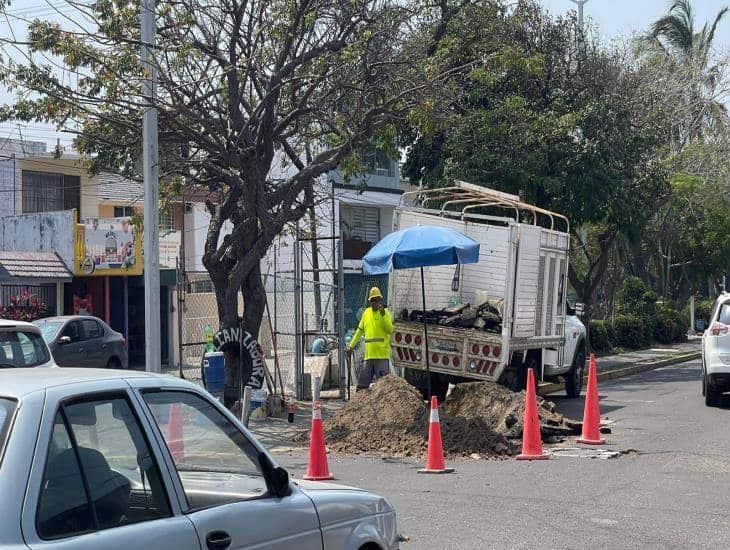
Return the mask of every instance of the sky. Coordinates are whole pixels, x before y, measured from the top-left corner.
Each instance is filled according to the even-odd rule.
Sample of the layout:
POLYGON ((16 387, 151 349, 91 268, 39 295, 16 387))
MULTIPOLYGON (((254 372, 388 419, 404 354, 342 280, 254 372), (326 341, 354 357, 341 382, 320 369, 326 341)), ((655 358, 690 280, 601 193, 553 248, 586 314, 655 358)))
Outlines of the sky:
MULTIPOLYGON (((584 14, 586 21, 598 26, 600 35, 609 41, 615 38, 643 32, 647 30, 651 23, 666 13, 670 4, 669 0, 589 0, 584 6, 584 14)), ((730 4, 730 0, 693 0, 696 24, 699 29, 708 21, 712 21, 721 8, 730 4)), ((730 17, 726 16, 718 28, 716 35, 716 43, 719 50, 724 51, 730 50, 730 17)), ((577 7, 571 0, 540 0, 541 4, 549 11, 554 14, 561 14, 577 7)))
MULTIPOLYGON (((637 33, 645 32, 651 23, 666 13, 670 0, 588 0, 584 8, 585 19, 592 27, 597 28, 601 38, 608 42, 637 33)), ((63 0, 14 0, 9 11, 23 18, 35 16, 56 18, 60 16, 53 8, 64 5, 63 0)), ((698 29, 707 21, 711 20, 723 6, 730 5, 730 0, 693 0, 698 29)), ((68 143, 71 136, 58 134, 49 125, 33 124, 26 127, 23 137, 55 143, 56 137, 60 137, 63 142, 68 143)), ((730 17, 726 17, 718 29, 715 42, 717 50, 724 53, 730 53, 730 17)), ((546 9, 555 15, 562 14, 577 7, 571 0, 539 0, 546 9)), ((11 25, 0 19, 0 35, 7 35, 11 28, 17 34, 23 34, 23 23, 17 19, 12 20, 11 25)), ((19 132, 15 124, 0 123, 0 140, 11 135, 15 138, 19 137, 19 132)), ((0 104, 12 99, 10 95, 0 87, 0 104)))

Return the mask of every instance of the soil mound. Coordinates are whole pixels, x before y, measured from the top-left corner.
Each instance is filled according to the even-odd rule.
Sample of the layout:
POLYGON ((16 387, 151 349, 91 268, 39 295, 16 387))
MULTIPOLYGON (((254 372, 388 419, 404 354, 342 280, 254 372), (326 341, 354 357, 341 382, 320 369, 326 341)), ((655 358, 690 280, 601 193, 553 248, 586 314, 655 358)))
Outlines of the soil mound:
MULTIPOLYGON (((453 388, 445 403, 444 410, 446 415, 450 416, 482 421, 494 431, 509 438, 520 438, 522 435, 526 396, 524 391, 516 393, 498 384, 490 382, 461 383, 453 388)), ((542 437, 547 438, 579 434, 581 430, 581 423, 567 418, 556 412, 554 403, 538 396, 538 412, 540 419, 542 437)))
MULTIPOLYGON (((378 381, 368 390, 357 392, 341 411, 325 424, 327 446, 333 451, 347 453, 370 452, 409 457, 422 457, 425 453, 427 445, 429 411, 418 390, 399 377, 389 375, 378 381)), ((481 458, 494 458, 515 455, 515 446, 502 434, 494 430, 491 424, 483 418, 456 416, 442 413, 441 422, 444 451, 447 456, 470 456, 477 455, 481 458)))

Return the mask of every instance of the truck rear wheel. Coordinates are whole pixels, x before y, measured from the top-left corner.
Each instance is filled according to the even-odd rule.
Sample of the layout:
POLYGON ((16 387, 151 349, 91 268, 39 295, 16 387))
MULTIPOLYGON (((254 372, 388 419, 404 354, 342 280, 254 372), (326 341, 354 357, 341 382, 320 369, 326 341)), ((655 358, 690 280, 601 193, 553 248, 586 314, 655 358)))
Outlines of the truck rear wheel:
MULTIPOLYGON (((419 390, 424 400, 428 400, 428 380, 426 372, 421 370, 404 368, 404 379, 411 385, 419 390)), ((449 385, 449 377, 446 375, 430 372, 431 382, 431 394, 437 397, 440 404, 445 400, 449 385)))

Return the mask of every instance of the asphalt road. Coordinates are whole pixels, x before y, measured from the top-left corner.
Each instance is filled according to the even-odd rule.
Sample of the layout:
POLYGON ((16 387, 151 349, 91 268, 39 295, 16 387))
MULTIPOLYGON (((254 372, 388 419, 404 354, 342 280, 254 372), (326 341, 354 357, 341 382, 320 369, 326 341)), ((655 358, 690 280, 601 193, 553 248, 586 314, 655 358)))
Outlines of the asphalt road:
MULTIPOLYGON (((400 532, 412 538, 404 549, 552 548, 557 549, 613 548, 730 548, 730 398, 722 408, 706 408, 700 394, 699 362, 691 362, 644 373, 633 377, 603 383, 600 387, 602 417, 616 422, 606 448, 626 453, 610 460, 562 457, 536 462, 455 460, 456 474, 426 477, 415 472, 422 464, 406 461, 364 457, 346 458, 330 457, 330 468, 340 482, 372 490, 387 497, 397 508, 400 532)), ((305 454, 279 454, 276 458, 296 476, 301 476, 306 466, 305 454)), ((561 412, 580 418, 584 400, 556 399, 561 412)))

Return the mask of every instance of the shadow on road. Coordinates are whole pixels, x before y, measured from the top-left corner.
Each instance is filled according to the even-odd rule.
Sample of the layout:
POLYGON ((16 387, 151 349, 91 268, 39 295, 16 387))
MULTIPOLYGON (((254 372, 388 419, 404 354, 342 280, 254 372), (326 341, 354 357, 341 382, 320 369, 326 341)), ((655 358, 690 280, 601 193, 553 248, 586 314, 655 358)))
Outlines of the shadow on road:
MULTIPOLYGON (((649 389, 658 390, 660 385, 681 382, 696 382, 698 398, 702 398, 700 394, 701 385, 699 365, 688 363, 650 371, 619 379, 599 382, 599 395, 602 414, 608 414, 624 408, 625 404, 611 401, 614 392, 640 393, 645 392, 649 389)), ((585 388, 580 399, 571 399, 564 396, 556 395, 547 396, 548 399, 556 404, 556 409, 562 414, 569 417, 578 419, 582 418, 584 408, 585 388)), ((730 394, 723 401, 723 407, 730 406, 730 394)))

